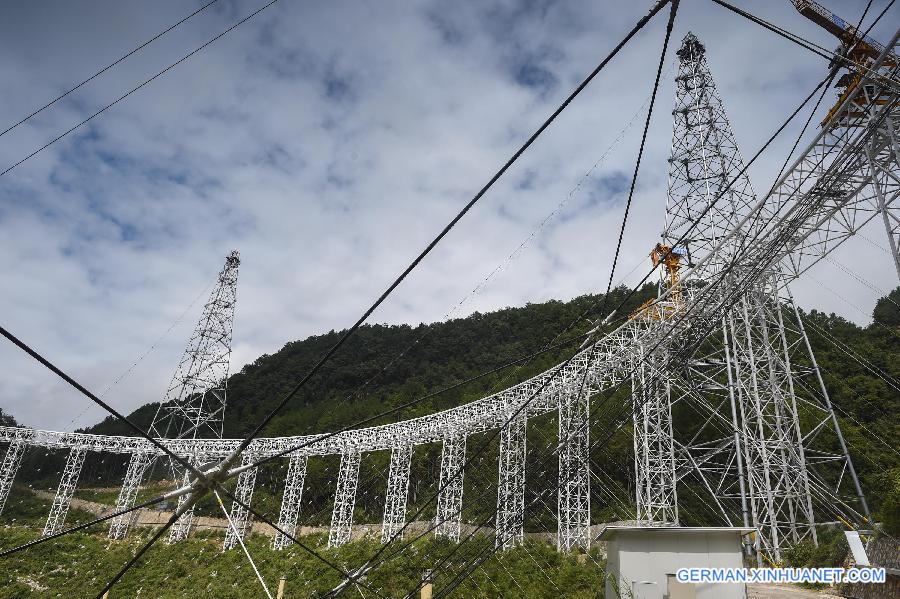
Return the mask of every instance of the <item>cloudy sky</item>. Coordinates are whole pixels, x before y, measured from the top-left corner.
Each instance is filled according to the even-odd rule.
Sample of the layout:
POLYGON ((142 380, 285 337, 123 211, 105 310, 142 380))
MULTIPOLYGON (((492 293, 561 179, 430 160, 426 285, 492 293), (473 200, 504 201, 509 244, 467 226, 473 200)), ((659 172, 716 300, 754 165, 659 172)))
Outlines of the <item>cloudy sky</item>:
MULTIPOLYGON (((105 399, 124 412, 161 396, 202 307, 195 299, 207 289, 231 249, 242 251, 232 370, 295 339, 349 325, 649 8, 650 1, 305 2, 282 0, 76 131, 0 178, 0 253, 3 257, 0 320, 96 393, 105 390, 151 347, 155 348, 108 392, 105 399)), ((663 13, 640 34, 375 314, 372 322, 416 323, 598 291, 604 288, 666 20, 663 13), (477 294, 471 291, 500 267, 477 294)), ((6 2, 0 10, 0 131, 201 5, 197 2, 112 0, 6 2)), ((683 0, 675 26, 675 44, 691 29, 702 39, 743 154, 750 156, 824 74, 824 60, 704 0, 683 0)), ((0 171, 11 165, 265 3, 258 0, 222 0, 37 117, 0 138, 0 171)), ((833 311, 864 325, 878 295, 897 283, 877 221, 833 256, 864 282, 825 262, 794 287, 802 306, 833 311)), ((5 341, 0 346, 0 406, 30 426, 68 430, 96 422, 103 414, 5 341)), ((670 52, 617 276, 633 282, 648 268, 646 256, 663 226, 673 90, 670 52)), ((836 42, 784 2, 738 3, 830 49, 836 42)), ((793 141, 790 132, 750 173, 757 190, 767 187, 793 141)), ((857 20, 865 1, 840 2, 843 17, 857 20)), ((882 37, 898 16, 895 8, 874 32, 882 37)))

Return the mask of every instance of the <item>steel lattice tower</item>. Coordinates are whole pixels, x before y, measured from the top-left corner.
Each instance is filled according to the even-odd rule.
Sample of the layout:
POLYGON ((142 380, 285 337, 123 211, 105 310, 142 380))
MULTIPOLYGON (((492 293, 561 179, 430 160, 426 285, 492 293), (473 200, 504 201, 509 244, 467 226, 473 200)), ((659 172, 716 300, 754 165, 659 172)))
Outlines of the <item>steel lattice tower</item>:
MULTIPOLYGON (((202 314, 168 388, 164 400, 160 403, 150 428, 150 434, 157 438, 193 439, 222 437, 224 413, 226 402, 226 383, 229 371, 237 280, 240 261, 239 253, 235 250, 228 255, 218 277, 216 285, 204 307, 202 314)), ((131 507, 151 460, 145 456, 133 454, 117 504, 119 510, 131 507)), ((189 531, 193 514, 190 510, 173 525, 169 537, 170 543, 185 538, 189 531)), ((113 520, 110 530, 110 538, 125 538, 132 516, 123 516, 113 520)), ((172 462, 171 467, 174 478, 187 484, 188 476, 184 469, 172 462)), ((195 455, 190 458, 194 464, 203 464, 202 455, 195 455)))
MULTIPOLYGON (((699 413, 706 412, 706 426, 692 437, 701 441, 682 445, 681 456, 703 476, 708 487, 722 489, 731 465, 738 479, 742 503, 748 506, 751 523, 760 530, 760 540, 777 555, 786 526, 797 539, 797 521, 805 531, 815 535, 808 475, 799 434, 799 423, 777 293, 782 281, 777 266, 762 275, 763 284, 740 298, 735 306, 727 312, 722 340, 728 347, 727 381, 721 376, 721 350, 708 348, 706 354, 692 357, 684 374, 675 372, 675 395, 669 401, 691 403, 699 413), (725 407, 738 409, 731 419, 731 432, 720 416, 725 407), (714 486, 709 483, 711 476, 719 477, 714 486), (703 389, 695 381, 707 381, 703 389), (740 434, 733 435, 735 422, 740 434)), ((756 198, 721 100, 707 64, 704 47, 694 35, 687 34, 679 51, 679 71, 676 80, 676 96, 666 224, 662 242, 674 248, 677 243, 688 262, 713 254, 710 271, 716 276, 740 277, 746 274, 730 268, 733 261, 767 222, 761 217, 742 223, 742 218, 752 211, 756 198), (723 240, 724 234, 735 230, 739 233, 723 240)), ((718 501, 731 497, 735 488, 733 483, 718 501)), ((729 305, 728 298, 721 298, 723 308, 729 305)))
MULTIPOLYGON (((759 282, 740 297, 718 297, 724 315, 718 333, 710 336, 696 354, 666 368, 668 407, 675 405, 704 423, 690 431, 676 431, 672 449, 678 480, 690 472, 698 475, 727 522, 740 510, 744 523, 758 528, 757 549, 781 560, 781 548, 809 537, 816 541, 812 488, 823 483, 811 473, 807 447, 820 439, 823 428, 840 438, 840 430, 821 379, 811 385, 803 380, 797 362, 816 364, 798 312, 790 312, 788 278, 777 260, 754 272, 732 267, 776 214, 772 208, 754 213, 757 200, 706 61, 705 49, 696 37, 688 33, 679 52, 672 154, 670 161, 666 227, 662 242, 676 249, 688 261, 707 258, 709 278, 679 292, 689 295, 719 279, 755 276, 759 282)), ((853 471, 846 449, 839 455, 819 447, 815 449, 816 463, 843 461, 853 471)), ((664 495, 670 489, 658 489, 655 495, 664 495)), ((664 279, 661 294, 667 289, 664 279)))

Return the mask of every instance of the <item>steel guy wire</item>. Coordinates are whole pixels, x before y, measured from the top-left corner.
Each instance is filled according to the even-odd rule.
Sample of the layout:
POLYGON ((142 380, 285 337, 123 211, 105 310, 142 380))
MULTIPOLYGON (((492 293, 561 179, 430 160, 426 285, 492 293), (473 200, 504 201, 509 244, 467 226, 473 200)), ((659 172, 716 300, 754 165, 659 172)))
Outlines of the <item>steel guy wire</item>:
POLYGON ((188 59, 272 5, 279 0, 270 0, 270 1, 230 26, 190 52, 144 81, 116 99, 98 110, 88 117, 68 129, 40 147, 0 172, 0 178, 20 165, 81 127, 109 109, 188 59))
POLYGON ((234 524, 228 511, 225 507, 217 490, 213 490, 214 494, 218 504, 222 511, 228 523, 228 525, 236 538, 248 560, 268 599, 272 599, 272 596, 252 557, 243 541, 242 534, 234 524))
POLYGON ((86 79, 59 95, 42 106, 0 132, 0 138, 11 131, 58 102, 104 73, 165 35, 217 2, 219 0, 210 0, 191 13, 187 15, 154 36, 150 38, 109 64, 102 68, 86 79))
MULTIPOLYGON (((212 280, 190 303, 187 307, 165 331, 137 358, 135 362, 108 385, 98 396, 102 398, 106 396, 114 387, 131 373, 148 355, 154 351, 159 343, 177 326, 178 326, 193 307, 206 293, 208 289, 213 285, 212 280)), ((66 428, 71 427, 77 421, 87 412, 88 408, 85 408, 74 418, 69 423, 66 428)), ((219 0, 211 0, 214 2, 219 0)))
MULTIPOLYGON (((523 253, 533 239, 554 219, 577 193, 598 167, 603 164, 613 149, 619 145, 625 134, 633 125, 650 101, 651 97, 650 94, 614 140, 607 148, 596 162, 588 169, 560 202, 529 234, 526 238, 477 285, 446 313, 441 322, 447 321, 467 303, 474 297, 486 288, 490 281, 523 253)), ((390 368, 395 363, 406 355, 410 350, 432 334, 434 329, 428 328, 404 349, 396 355, 377 372, 342 400, 347 401, 356 396, 390 368)), ((640 266, 639 262, 628 274, 632 274, 640 266)), ((669 76, 673 67, 670 67, 664 78, 669 76)), ((569 325, 562 333, 567 332, 573 325, 569 325)))
MULTIPOLYGON (((743 168, 728 183, 718 194, 700 213, 694 222, 675 244, 683 242, 701 220, 731 188, 735 181, 746 173, 747 169, 751 166, 783 131, 793 119, 799 113, 826 82, 827 78, 821 81, 766 141, 743 168)), ((301 448, 320 442, 325 439, 355 427, 351 426, 333 433, 326 434, 324 438, 309 441, 269 457, 263 459, 256 463, 257 465, 269 460, 286 455, 301 448)), ((606 318, 609 319, 630 300, 643 284, 647 282, 655 270, 655 266, 636 284, 632 288, 626 296, 606 318)), ((584 337, 588 337, 597 332, 598 326, 587 333, 584 337)), ((382 415, 389 415, 397 410, 391 410, 382 415)), ((363 423, 372 421, 376 418, 366 419, 363 423)))
MULTIPOLYGON (((687 237, 697 224, 728 191, 737 179, 745 174, 748 168, 752 165, 781 133, 793 119, 799 113, 826 82, 829 78, 825 78, 813 90, 776 130, 754 155, 750 160, 737 174, 701 212, 694 222, 676 243, 680 243, 687 237)), ((301 448, 313 444, 367 422, 373 421, 377 417, 373 417, 350 427, 328 434, 322 439, 312 440, 259 461, 254 465, 258 465, 272 459, 286 455, 301 448)), ((655 270, 654 267, 637 283, 619 304, 607 317, 607 320, 630 299, 644 283, 646 283, 655 270)), ((391 410, 380 415, 385 416, 397 411, 391 410)), ((656 13, 661 8, 658 3, 655 7, 656 13)), ((586 336, 596 332, 596 329, 589 332, 586 336)))
POLYGON ((896 379, 873 364, 857 352, 850 346, 833 335, 824 328, 807 318, 804 322, 809 325, 824 338, 830 342, 838 349, 855 360, 859 364, 864 368, 869 371, 888 386, 896 391, 900 392, 900 383, 896 379))
POLYGON ((824 289, 829 292, 863 316, 872 318, 873 324, 879 326, 894 337, 900 339, 900 334, 896 331, 876 318, 870 313, 866 312, 856 304, 852 302, 819 279, 811 275, 807 275, 811 280, 824 289))
MULTIPOLYGON (((831 402, 834 408, 841 413, 843 417, 850 421, 858 427, 864 430, 870 435, 884 445, 894 453, 900 456, 900 452, 897 448, 886 441, 879 435, 864 424, 860 422, 850 414, 832 397, 831 402)), ((811 394, 816 394, 810 385, 799 378, 794 382, 804 388, 811 394)), ((864 456, 869 463, 877 467, 882 465, 876 463, 867 453, 861 451, 858 455, 864 456)), ((858 393, 850 392, 858 399, 864 399, 858 393)), ((829 371, 820 366, 820 370, 824 372, 829 371)), ((885 411, 881 410, 885 416, 889 416, 885 411)))
POLYGON ((864 278, 860 274, 849 267, 833 258, 831 255, 827 255, 823 258, 836 266, 846 274, 850 276, 869 289, 886 299, 891 303, 900 309, 900 305, 890 297, 890 292, 886 292, 870 281, 864 278))
POLYGON ((493 185, 554 121, 562 112, 619 52, 670 0, 658 0, 649 13, 642 18, 586 78, 570 93, 560 106, 556 109, 443 229, 422 251, 343 335, 334 346, 323 355, 320 359, 283 399, 276 406, 238 447, 223 463, 226 468, 232 465, 237 458, 283 407, 330 358, 417 266, 486 193, 493 185))
MULTIPOLYGON (((837 53, 805 39, 785 29, 772 24, 765 20, 730 4, 722 0, 711 0, 715 3, 747 19, 752 22, 785 38, 821 57, 848 67, 852 65, 856 69, 881 78, 866 65, 855 62, 848 57, 837 53)), ((874 26, 894 4, 895 0, 891 0, 868 29, 861 35, 860 39, 865 38, 874 26)), ((860 20, 860 25, 871 5, 870 0, 860 20)), ((854 47, 859 42, 855 40, 854 47)))

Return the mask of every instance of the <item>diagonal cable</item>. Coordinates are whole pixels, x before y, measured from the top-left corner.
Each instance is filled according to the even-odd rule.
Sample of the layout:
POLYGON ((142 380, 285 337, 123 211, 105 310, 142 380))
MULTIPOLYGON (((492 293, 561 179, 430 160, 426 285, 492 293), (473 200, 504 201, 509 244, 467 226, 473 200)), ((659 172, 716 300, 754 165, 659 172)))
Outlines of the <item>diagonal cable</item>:
POLYGON ((249 444, 281 410, 286 404, 322 367, 401 283, 490 189, 500 178, 555 120, 620 51, 670 0, 658 0, 647 15, 642 18, 599 64, 569 95, 562 103, 538 128, 442 230, 419 254, 362 315, 298 382, 223 463, 224 468, 230 467, 249 444))
POLYGON ((128 52, 92 75, 48 102, 42 106, 0 132, 0 138, 66 97, 109 70, 157 40, 203 11, 219 0, 210 0, 188 15, 187 15, 167 28, 128 52))
POLYGON ((270 0, 270 1, 233 24, 181 58, 158 72, 91 115, 68 129, 40 147, 0 172, 1 177, 89 122, 98 116, 168 72, 233 30, 271 6, 279 0, 270 0))

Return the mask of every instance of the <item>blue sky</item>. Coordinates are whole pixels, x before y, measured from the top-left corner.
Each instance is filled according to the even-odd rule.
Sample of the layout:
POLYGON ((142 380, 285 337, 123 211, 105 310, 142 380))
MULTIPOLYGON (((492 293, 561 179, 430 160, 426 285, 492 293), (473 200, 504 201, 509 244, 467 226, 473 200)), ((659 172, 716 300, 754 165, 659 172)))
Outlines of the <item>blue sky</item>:
MULTIPOLYGON (((98 393, 107 387, 153 344, 155 349, 105 395, 123 412, 161 396, 199 313, 202 300, 160 341, 156 341, 211 282, 231 248, 242 251, 232 370, 293 340, 349 325, 650 6, 650 2, 345 2, 313 3, 283 0, 0 180, 0 245, 3 257, 2 323, 98 393)), ((650 23, 374 316, 372 322, 416 323, 601 290, 606 279, 641 126, 665 23, 664 16, 650 23), (478 293, 470 294, 500 263, 505 265, 478 293), (528 238, 528 246, 506 265, 506 258, 528 238), (623 139, 593 168, 630 122, 623 139), (548 214, 556 216, 531 236, 548 214)), ((7 82, 0 100, 0 126, 13 122, 199 6, 198 2, 99 1, 7 3, 0 9, 0 77, 7 82)), ((674 30, 675 44, 690 29, 701 38, 743 152, 749 156, 824 74, 823 60, 703 0, 683 0, 674 30)), ((260 5, 256 0, 223 0, 60 103, 0 139, 0 167, 5 168, 260 5)), ((638 280, 663 223, 673 94, 670 52, 618 272, 638 280)), ((102 415, 9 345, 0 345, 0 406, 31 426, 64 429, 95 423, 102 415)), ((865 323, 878 293, 826 263, 794 288, 799 302, 865 323)), ((834 254, 881 290, 897 284, 876 222, 864 234, 834 254)), ((739 4, 827 47, 836 43, 784 2, 739 4)), ((757 189, 767 187, 793 141, 790 132, 750 173, 757 189)), ((836 7, 847 20, 857 19, 865 2, 847 1, 836 7)), ((897 23, 896 8, 883 22, 897 23)))

